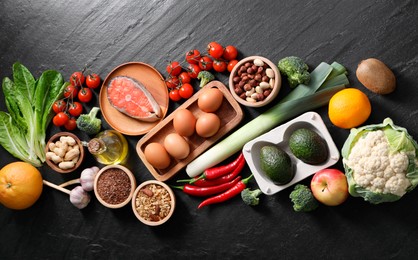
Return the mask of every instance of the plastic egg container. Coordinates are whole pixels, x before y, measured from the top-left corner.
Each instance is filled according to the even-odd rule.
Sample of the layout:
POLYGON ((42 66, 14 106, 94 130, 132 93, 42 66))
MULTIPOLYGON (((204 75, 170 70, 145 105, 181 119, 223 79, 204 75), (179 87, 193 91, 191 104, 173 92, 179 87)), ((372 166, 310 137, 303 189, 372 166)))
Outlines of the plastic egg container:
POLYGON ((247 163, 261 191, 267 195, 272 195, 312 175, 319 170, 327 168, 333 165, 339 160, 340 156, 339 152, 320 115, 314 112, 308 112, 292 120, 287 123, 275 128, 268 132, 246 143, 243 148, 243 153, 247 163), (303 162, 294 156, 290 150, 288 143, 291 134, 299 128, 307 128, 316 132, 326 141, 329 153, 328 158, 324 163, 317 165, 311 165, 303 162), (266 145, 276 145, 289 155, 296 169, 295 176, 289 183, 282 185, 278 185, 272 182, 264 173, 260 167, 260 149, 266 145))

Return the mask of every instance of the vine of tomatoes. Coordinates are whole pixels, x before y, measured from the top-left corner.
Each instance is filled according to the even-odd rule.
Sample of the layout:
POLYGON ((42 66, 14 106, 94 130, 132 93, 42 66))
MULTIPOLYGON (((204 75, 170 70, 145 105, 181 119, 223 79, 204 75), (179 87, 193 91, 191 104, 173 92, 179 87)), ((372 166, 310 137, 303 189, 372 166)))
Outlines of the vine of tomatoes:
POLYGON ((204 71, 212 71, 222 73, 231 72, 233 68, 238 62, 238 51, 236 47, 232 45, 224 46, 217 42, 213 41, 206 46, 205 52, 202 52, 197 49, 193 49, 186 52, 184 62, 174 61, 167 62, 166 71, 169 75, 165 78, 165 82, 168 89, 170 100, 177 102, 191 97, 194 93, 194 89, 192 85, 192 79, 197 79, 199 72, 204 71))
POLYGON ((53 104, 52 109, 55 114, 52 120, 53 124, 58 127, 64 127, 65 129, 70 131, 75 129, 77 127, 76 122, 76 118, 83 113, 83 103, 89 103, 92 99, 94 95, 93 93, 94 89, 98 88, 101 83, 101 79, 99 75, 95 73, 89 73, 86 75, 84 70, 72 73, 69 79, 69 84, 65 88, 63 94, 63 98, 58 100, 53 104))

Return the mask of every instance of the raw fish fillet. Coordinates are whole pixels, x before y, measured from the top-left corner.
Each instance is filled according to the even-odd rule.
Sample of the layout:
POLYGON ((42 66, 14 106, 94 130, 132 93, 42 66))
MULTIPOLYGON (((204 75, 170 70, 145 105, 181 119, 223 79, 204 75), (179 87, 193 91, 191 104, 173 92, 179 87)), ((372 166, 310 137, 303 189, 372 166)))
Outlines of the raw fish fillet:
POLYGON ((110 81, 107 87, 107 96, 111 105, 119 111, 131 117, 142 121, 153 122, 161 119, 161 110, 159 105, 151 94, 142 83, 132 78, 125 76, 117 76, 110 81))

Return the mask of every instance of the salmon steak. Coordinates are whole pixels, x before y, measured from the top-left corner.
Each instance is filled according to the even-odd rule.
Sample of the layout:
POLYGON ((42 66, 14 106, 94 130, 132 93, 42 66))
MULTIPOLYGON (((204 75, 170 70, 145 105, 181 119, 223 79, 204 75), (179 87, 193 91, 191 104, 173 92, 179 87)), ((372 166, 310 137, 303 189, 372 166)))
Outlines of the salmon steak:
POLYGON ((110 81, 107 87, 107 96, 110 103, 114 108, 128 116, 142 121, 153 122, 161 119, 162 112, 160 107, 152 95, 141 82, 126 76, 117 76, 110 81))

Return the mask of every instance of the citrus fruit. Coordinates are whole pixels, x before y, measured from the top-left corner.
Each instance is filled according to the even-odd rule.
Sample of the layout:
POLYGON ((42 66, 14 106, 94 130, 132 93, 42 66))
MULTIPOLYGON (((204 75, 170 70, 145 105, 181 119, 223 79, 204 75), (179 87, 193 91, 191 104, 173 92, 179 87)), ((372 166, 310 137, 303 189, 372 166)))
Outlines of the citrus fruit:
POLYGON ((367 120, 371 113, 371 105, 369 100, 366 94, 359 90, 354 88, 347 88, 338 92, 331 98, 329 102, 328 113, 330 121, 336 126, 342 128, 347 129, 359 126, 367 120))
POLYGON ((33 205, 37 201, 41 194, 43 186, 42 176, 38 169, 26 162, 14 162, 6 165, 0 170, 0 203, 6 207, 12 209, 25 209, 33 205))

